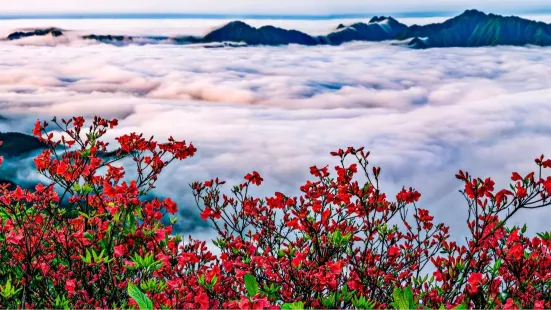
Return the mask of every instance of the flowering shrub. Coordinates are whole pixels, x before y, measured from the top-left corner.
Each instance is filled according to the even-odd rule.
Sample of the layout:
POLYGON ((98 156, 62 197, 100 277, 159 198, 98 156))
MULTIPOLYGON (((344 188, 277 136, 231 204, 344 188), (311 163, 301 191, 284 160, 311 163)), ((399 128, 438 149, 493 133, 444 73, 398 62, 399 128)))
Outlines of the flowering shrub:
POLYGON ((551 308, 551 234, 546 232, 530 237, 526 235, 526 227, 507 227, 507 221, 521 210, 545 207, 551 203, 551 177, 543 178, 543 171, 551 167, 551 160, 536 158, 537 172, 523 177, 513 172, 511 189, 495 190, 492 179, 475 178, 461 171, 455 176, 465 185, 462 192, 467 202, 467 226, 470 233, 462 244, 451 241, 448 225, 435 223, 428 210, 416 206, 421 196, 414 188, 404 188, 391 199, 379 187, 380 168, 369 166, 369 152, 352 148, 330 153, 341 160, 332 176, 329 167, 310 167, 312 179, 302 185, 300 197, 290 197, 278 192, 263 199, 249 194, 264 181, 258 172, 247 173, 243 183, 233 187, 230 194, 223 191, 224 182, 218 179, 192 183, 191 188, 202 218, 211 223, 219 236, 213 241, 221 255, 213 255, 204 242, 171 234, 178 207, 171 199, 146 199, 162 171, 172 162, 193 156, 197 150, 192 145, 171 138, 164 144, 134 133, 117 138, 117 151, 108 153, 108 144, 102 140, 106 132, 117 125, 117 120, 94 118, 86 131, 82 117, 59 121, 53 119, 54 133, 49 123, 37 121, 33 134, 48 146, 35 160, 36 170, 50 182, 37 185, 34 191, 0 188, 0 304, 3 308, 240 308, 279 308, 283 309, 322 308, 533 308, 551 308), (129 162, 135 165, 136 176, 130 179, 122 165, 129 162))

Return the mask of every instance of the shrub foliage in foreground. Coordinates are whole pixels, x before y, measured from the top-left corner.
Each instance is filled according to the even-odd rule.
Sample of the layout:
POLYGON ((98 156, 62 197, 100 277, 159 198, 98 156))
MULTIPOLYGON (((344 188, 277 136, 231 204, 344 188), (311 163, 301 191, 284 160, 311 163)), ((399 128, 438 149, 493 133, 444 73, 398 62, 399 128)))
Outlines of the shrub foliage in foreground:
POLYGON ((301 197, 289 197, 279 192, 262 200, 249 194, 254 186, 260 186, 264 179, 255 172, 246 175, 244 182, 223 194, 223 182, 217 179, 191 185, 201 216, 212 223, 219 235, 214 242, 222 254, 216 256, 209 252, 205 242, 172 235, 172 224, 163 224, 162 219, 177 212, 177 206, 170 198, 147 200, 143 197, 154 188, 158 175, 174 160, 183 160, 196 154, 193 145, 171 139, 162 144, 134 133, 117 138, 119 152, 114 157, 104 158, 108 144, 101 140, 107 130, 117 125, 117 121, 97 118, 85 130, 83 117, 76 117, 68 121, 53 121, 55 134, 49 131, 50 124, 37 122, 33 134, 50 147, 35 159, 36 169, 51 182, 37 187, 34 191, 0 189, 0 307, 5 308, 280 308, 284 309, 319 308, 551 308, 551 234, 544 233, 528 238, 525 227, 506 227, 507 220, 520 210, 545 207, 551 203, 551 177, 543 178, 542 171, 551 167, 551 160, 536 159, 538 171, 523 177, 513 172, 511 189, 495 190, 493 180, 474 178, 461 171, 455 176, 464 183, 463 194, 467 201, 467 226, 470 233, 462 244, 451 241, 448 226, 434 223, 428 211, 417 206, 420 194, 412 188, 401 190, 392 200, 379 189, 380 168, 369 166, 367 151, 350 148, 331 153, 342 161, 331 176, 328 167, 311 167, 312 180, 301 186, 301 197), (133 162, 136 170, 131 181, 119 161, 133 162), (362 174, 361 184, 355 174, 362 174))

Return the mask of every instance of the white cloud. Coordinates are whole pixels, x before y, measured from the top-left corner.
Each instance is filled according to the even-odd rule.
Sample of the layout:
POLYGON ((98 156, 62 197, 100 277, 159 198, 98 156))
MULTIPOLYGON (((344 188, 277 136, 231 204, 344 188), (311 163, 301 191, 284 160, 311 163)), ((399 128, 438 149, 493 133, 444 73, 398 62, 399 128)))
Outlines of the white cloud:
MULTIPOLYGON (((217 176, 236 184, 248 171, 257 170, 266 178, 266 184, 259 193, 266 196, 277 190, 296 195, 298 187, 306 180, 309 166, 337 163, 327 153, 340 147, 363 145, 372 150, 374 163, 383 168, 385 190, 391 195, 404 186, 413 185, 423 193, 421 205, 431 208, 439 220, 449 223, 457 231, 463 231, 466 206, 457 190, 462 186, 453 176, 458 169, 469 170, 475 175, 496 177, 498 184, 505 186, 512 170, 518 170, 522 175, 534 167, 532 159, 542 153, 551 154, 551 79, 551 49, 504 47, 468 49, 435 49, 418 51, 383 43, 354 43, 336 47, 261 47, 210 49, 163 45, 115 47, 99 44, 89 46, 59 45, 55 47, 0 44, 0 115, 18 119, 0 128, 30 132, 34 119, 75 114, 113 116, 121 118, 120 126, 112 136, 136 130, 163 140, 169 136, 193 141, 200 150, 197 157, 175 166, 160 179, 158 194, 175 197, 187 212, 197 215, 189 196, 188 183, 217 176)), ((518 219, 530 222, 533 230, 548 229, 541 216, 543 211, 525 213, 518 219)), ((198 228, 189 215, 181 218, 188 229, 198 228)))

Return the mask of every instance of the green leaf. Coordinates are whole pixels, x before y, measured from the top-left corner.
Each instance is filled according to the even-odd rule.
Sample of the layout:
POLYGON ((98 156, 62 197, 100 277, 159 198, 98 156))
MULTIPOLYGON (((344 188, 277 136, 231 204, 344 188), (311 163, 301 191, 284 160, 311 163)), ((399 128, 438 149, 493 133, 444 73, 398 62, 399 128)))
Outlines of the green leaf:
POLYGON ((93 192, 93 188, 88 184, 86 182, 82 188, 83 193, 85 194, 89 194, 93 192))
POLYGON ((459 305, 452 309, 454 310, 458 310, 467 309, 466 305, 462 303, 462 304, 459 305))
POLYGON ((502 263, 501 257, 500 259, 499 259, 495 262, 493 267, 493 271, 496 272, 498 271, 502 263))
POLYGON ((411 288, 412 287, 408 287, 403 290, 403 295, 411 310, 414 306, 415 308, 415 304, 413 296, 413 292, 411 288))
POLYGON ((279 249, 277 254, 278 258, 280 258, 285 256, 285 253, 280 249, 279 249))
POLYGON ((302 302, 297 302, 293 303, 286 303, 282 305, 281 305, 280 309, 291 310, 303 310, 304 308, 304 303, 302 302))
POLYGON ((415 302, 413 298, 413 293, 410 287, 407 288, 403 290, 399 288, 395 288, 393 292, 394 302, 390 303, 395 309, 406 310, 417 308, 415 304, 415 302))
POLYGON ((94 240, 94 236, 88 232, 85 232, 84 235, 84 237, 88 239, 89 241, 93 241, 94 240))
POLYGON ((137 287, 132 284, 128 283, 128 295, 137 303, 140 310, 148 309, 149 310, 153 310, 153 302, 137 287))
MULTIPOLYGON (((85 158, 89 157, 91 155, 91 151, 88 149, 87 149, 85 150, 81 153, 81 155, 84 159, 85 158)), ((87 137, 90 138, 90 136, 87 137)), ((90 140, 92 140, 91 138, 90 140)))
POLYGON ((249 297, 252 297, 257 295, 259 291, 259 286, 257 281, 255 277, 250 274, 246 274, 244 277, 245 286, 248 293, 249 297))

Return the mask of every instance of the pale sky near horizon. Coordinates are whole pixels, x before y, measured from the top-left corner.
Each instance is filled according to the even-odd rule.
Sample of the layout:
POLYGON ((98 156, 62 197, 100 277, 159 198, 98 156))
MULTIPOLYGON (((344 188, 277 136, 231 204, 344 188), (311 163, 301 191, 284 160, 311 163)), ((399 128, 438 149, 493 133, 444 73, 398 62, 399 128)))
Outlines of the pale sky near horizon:
POLYGON ((533 12, 543 11, 549 12, 551 8, 551 1, 547 0, 419 0, 415 1, 407 0, 388 0, 384 1, 364 0, 215 0, 75 0, 57 0, 53 1, 39 0, 21 0, 17 1, 3 1, 0 10, 0 14, 20 14, 77 13, 201 13, 224 14, 269 14, 308 15, 382 13, 387 13, 460 11, 471 8, 498 13, 533 12))

